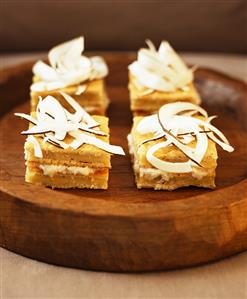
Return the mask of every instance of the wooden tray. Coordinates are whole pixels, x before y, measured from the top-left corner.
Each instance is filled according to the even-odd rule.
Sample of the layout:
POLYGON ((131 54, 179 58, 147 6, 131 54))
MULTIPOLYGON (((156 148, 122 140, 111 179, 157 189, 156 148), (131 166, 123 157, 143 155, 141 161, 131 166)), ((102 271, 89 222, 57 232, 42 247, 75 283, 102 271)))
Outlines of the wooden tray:
MULTIPOLYGON (((215 123, 226 135, 237 150, 231 154, 219 150, 219 156, 217 174, 217 189, 213 191, 199 188, 186 188, 171 192, 146 190, 136 190, 129 157, 112 157, 113 168, 110 174, 109 191, 76 190, 60 191, 24 183, 24 174, 25 170, 23 154, 24 137, 19 134, 28 124, 13 116, 14 112, 28 112, 29 108, 28 96, 31 79, 31 62, 2 70, 0 79, 1 119, 0 127, 1 137, 0 151, 1 155, 0 202, 0 245, 22 255, 50 263, 78 268, 113 271, 144 271, 170 269, 194 265, 216 260, 242 251, 247 249, 247 96, 247 85, 214 71, 200 68, 196 73, 196 83, 203 98, 203 105, 210 113, 220 115, 215 123)), ((104 53, 110 69, 107 87, 112 102, 109 112, 112 143, 122 145, 127 152, 126 136, 131 127, 131 114, 129 108, 127 85, 127 65, 134 59, 133 55, 120 53, 116 54, 104 53)))

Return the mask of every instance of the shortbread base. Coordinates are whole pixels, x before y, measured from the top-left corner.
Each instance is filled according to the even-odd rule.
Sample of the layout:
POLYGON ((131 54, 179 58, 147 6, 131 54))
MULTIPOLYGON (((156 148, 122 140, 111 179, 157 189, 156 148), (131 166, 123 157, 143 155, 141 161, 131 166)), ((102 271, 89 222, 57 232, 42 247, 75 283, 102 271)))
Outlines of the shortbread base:
POLYGON ((52 176, 46 176, 42 174, 34 172, 27 168, 26 171, 25 180, 26 182, 49 187, 53 188, 61 188, 65 189, 74 188, 100 189, 104 189, 104 190, 108 188, 108 181, 109 173, 108 169, 103 175, 90 175, 86 176, 80 175, 68 175, 70 174, 63 175, 59 174, 52 176))

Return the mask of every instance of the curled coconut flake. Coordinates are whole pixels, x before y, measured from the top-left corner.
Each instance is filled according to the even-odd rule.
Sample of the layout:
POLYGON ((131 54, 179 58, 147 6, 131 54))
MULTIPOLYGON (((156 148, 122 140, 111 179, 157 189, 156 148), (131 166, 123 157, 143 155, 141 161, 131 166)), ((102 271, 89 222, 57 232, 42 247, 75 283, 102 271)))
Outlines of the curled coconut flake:
POLYGON ((142 119, 138 124, 136 129, 138 133, 142 134, 142 135, 150 133, 154 133, 158 131, 163 131, 159 123, 158 119, 157 114, 155 114, 153 115, 147 116, 142 119))
POLYGON ((37 120, 33 117, 30 115, 29 115, 22 113, 14 113, 14 115, 25 119, 32 123, 33 124, 37 124, 37 120))
POLYGON ((168 140, 168 141, 156 144, 149 149, 146 154, 146 157, 149 163, 158 169, 165 172, 176 173, 185 173, 190 172, 192 171, 192 167, 191 162, 190 160, 186 162, 181 163, 167 162, 155 157, 155 152, 164 147, 166 147, 171 144, 171 141, 168 140))
POLYGON ((80 58, 80 54, 84 51, 84 37, 79 37, 69 41, 56 46, 49 51, 48 55, 49 61, 52 67, 55 68, 57 67, 58 62, 61 58, 62 57, 66 56, 66 54, 70 49, 75 48, 78 55, 80 58))
MULTIPOLYGON (((82 119, 86 123, 89 128, 91 128, 99 126, 99 123, 97 122, 83 109, 72 97, 65 93, 60 91, 60 93, 64 98, 71 106, 75 111, 75 113, 74 114, 70 114, 70 118, 73 118, 74 121, 78 121, 79 123, 82 119)), ((69 113, 66 114, 69 115, 69 113)))
POLYGON ((29 130, 23 131, 20 133, 23 135, 40 135, 42 134, 51 132, 53 130, 46 128, 48 127, 43 127, 43 128, 39 126, 33 126, 35 127, 31 127, 29 130))
POLYGON ((48 142, 52 144, 57 146, 58 147, 65 149, 69 148, 69 144, 66 143, 57 139, 52 133, 46 133, 45 136, 48 137, 47 143, 48 142))
POLYGON ((125 155, 124 151, 123 151, 122 147, 113 145, 111 145, 95 137, 82 133, 78 133, 78 131, 74 131, 69 133, 72 136, 77 140, 82 142, 83 143, 90 144, 95 146, 107 152, 112 154, 125 155))
POLYGON ((39 79, 39 80, 43 81, 44 80, 48 82, 57 81, 59 78, 57 73, 53 68, 42 61, 38 61, 33 67, 32 71, 34 72, 39 79))
POLYGON ((30 136, 27 137, 27 141, 33 144, 34 150, 34 156, 40 158, 44 157, 43 156, 40 144, 39 143, 35 137, 30 135, 30 136))
POLYGON ((198 119, 194 120, 200 125, 201 125, 210 130, 211 130, 211 133, 208 133, 209 138, 212 138, 213 135, 214 140, 212 140, 222 147, 224 150, 231 152, 235 150, 234 149, 232 146, 230 146, 229 142, 222 132, 218 129, 209 123, 198 119), (218 136, 220 138, 217 138, 214 134, 218 136), (224 149, 223 147, 223 144, 225 145, 224 149))
POLYGON ((178 114, 190 111, 197 112, 207 118, 208 116, 207 112, 204 109, 197 105, 187 102, 176 102, 174 103, 170 103, 165 105, 160 108, 159 113, 161 120, 165 120, 163 122, 164 125, 166 119, 178 114))
POLYGON ((99 79, 107 76, 109 72, 108 68, 103 58, 99 56, 95 56, 90 58, 92 68, 91 75, 89 79, 92 80, 99 79))
POLYGON ((147 39, 145 41, 149 48, 152 52, 156 52, 156 48, 154 44, 151 40, 147 39))
POLYGON ((164 92, 170 92, 174 90, 174 86, 168 81, 167 81, 162 77, 154 73, 147 70, 141 64, 140 66, 137 62, 133 62, 129 67, 130 72, 134 75, 139 84, 140 84, 147 87, 148 88, 161 91, 164 92))
POLYGON ((51 49, 48 54, 50 65, 48 65, 41 61, 38 61, 33 67, 33 73, 38 77, 39 81, 35 82, 31 85, 31 90, 35 92, 42 91, 48 91, 74 85, 89 80, 99 79, 105 77, 108 73, 108 69, 104 60, 98 56, 90 58, 82 55, 84 48, 84 37, 80 37, 67 42, 66 42, 51 49))
POLYGON ((138 147, 139 148, 144 144, 148 143, 149 142, 158 140, 165 137, 166 135, 163 133, 160 134, 155 136, 156 137, 146 139, 139 144, 138 147))
POLYGON ((75 95, 80 95, 86 91, 87 86, 85 85, 79 85, 75 93, 75 95))
MULTIPOLYGON (((61 93, 66 101, 70 104, 75 111, 74 115, 60 105, 60 103, 53 96, 48 96, 44 99, 39 98, 39 102, 37 106, 36 113, 37 119, 25 114, 17 113, 14 115, 24 118, 34 125, 28 130, 21 133, 34 138, 32 135, 36 134, 43 135, 43 142, 47 142, 53 145, 63 149, 71 147, 76 149, 84 144, 90 144, 112 154, 124 155, 124 152, 122 148, 118 146, 111 145, 93 136, 87 134, 92 134, 102 136, 107 136, 107 134, 97 129, 91 129, 99 126, 99 123, 94 120, 73 98, 62 92, 61 93), (68 134, 75 139, 70 143, 66 143, 63 141, 68 134)), ((36 148, 36 151, 37 157, 40 157, 40 153, 36 148)), ((37 149, 37 142, 35 146, 37 149)), ((31 138, 30 140, 35 140, 31 138)))
POLYGON ((77 128, 88 133, 90 133, 101 136, 107 136, 109 135, 99 130, 91 129, 86 126, 82 124, 79 124, 81 125, 77 128))
MULTIPOLYGON (((171 46, 168 41, 162 41, 158 50, 158 54, 159 58, 163 60, 166 63, 170 65, 171 65, 172 68, 176 70, 179 75, 180 71, 184 76, 189 76, 191 80, 192 79, 191 77, 192 73, 190 69, 188 69, 186 65, 180 57, 171 46)), ((186 78, 182 76, 181 76, 180 78, 186 78)))
POLYGON ((173 49, 168 42, 164 41, 160 44, 159 50, 157 52, 153 44, 150 40, 145 41, 148 45, 149 49, 140 49, 138 53, 137 61, 133 62, 129 67, 129 69, 132 74, 137 80, 141 85, 147 88, 156 90, 164 92, 171 92, 176 90, 181 89, 185 90, 188 84, 190 84, 193 80, 193 70, 189 69, 186 65, 173 49))
POLYGON ((154 145, 148 149, 146 156, 150 164, 159 169, 166 172, 180 173, 193 172, 199 166, 207 151, 208 145, 208 138, 211 139, 225 150, 230 152, 234 150, 222 132, 209 123, 216 117, 214 116, 208 117, 206 111, 200 107, 189 103, 178 102, 169 104, 163 106, 156 115, 149 116, 142 119, 137 126, 137 131, 141 134, 154 133, 155 137, 146 140, 141 144, 161 138, 166 138, 166 141, 154 145), (173 144, 178 148, 188 157, 188 161, 182 163, 178 162, 174 163, 161 160, 154 155, 161 148, 172 145, 173 144), (189 112, 195 112, 199 113, 205 117, 205 121, 189 115, 189 112), (196 145, 194 148, 188 145, 192 140, 196 140, 196 145))
POLYGON ((191 160, 196 164, 199 166, 202 166, 198 163, 200 163, 200 161, 197 156, 194 155, 194 152, 192 148, 188 146, 177 138, 177 137, 167 130, 162 124, 162 122, 158 113, 158 119, 162 128, 164 131, 166 135, 167 139, 171 141, 173 145, 174 145, 178 148, 191 160))

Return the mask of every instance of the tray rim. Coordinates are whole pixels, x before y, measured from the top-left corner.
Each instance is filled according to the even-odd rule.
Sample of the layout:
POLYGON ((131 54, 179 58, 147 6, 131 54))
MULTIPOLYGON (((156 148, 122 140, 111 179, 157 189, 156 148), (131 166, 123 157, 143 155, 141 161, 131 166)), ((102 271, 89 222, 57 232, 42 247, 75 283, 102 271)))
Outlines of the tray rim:
MULTIPOLYGON (((138 272, 174 269, 203 264, 221 259, 243 251, 247 249, 247 224, 246 220, 247 202, 247 177, 235 184, 198 195, 170 201, 140 203, 130 202, 126 203, 122 201, 115 202, 112 198, 108 201, 88 196, 82 199, 76 194, 70 194, 66 204, 58 207, 58 202, 47 197, 41 201, 33 197, 32 192, 38 186, 28 184, 28 192, 24 197, 18 193, 8 180, 0 178, 0 211, 3 206, 3 215, 0 214, 0 246, 22 255, 53 264, 77 268, 118 272, 138 272), (53 217, 60 221, 65 221, 66 225, 72 221, 78 225, 76 236, 80 233, 79 248, 82 252, 76 252, 71 258, 67 243, 75 240, 70 235, 67 240, 55 239, 58 243, 58 249, 55 255, 42 245, 46 241, 47 235, 35 235, 30 247, 25 245, 29 232, 34 233, 39 232, 39 228, 29 228, 31 219, 35 223, 43 223, 43 221, 52 221, 41 232, 49 234, 50 225, 53 221, 53 217), (172 246, 164 237, 158 244, 149 239, 153 229, 149 227, 150 221, 156 228, 155 232, 159 238, 163 235, 164 230, 171 230, 172 240, 178 245, 181 237, 183 242, 188 242, 188 237, 193 236, 195 224, 202 228, 195 243, 191 239, 186 246, 187 250, 192 250, 192 255, 188 256, 176 257, 176 253, 181 253, 180 248, 175 248, 175 258, 172 246), (217 228, 217 234, 224 232, 225 226, 229 221, 229 213, 235 213, 233 219, 234 230, 226 229, 226 240, 218 235, 211 237, 212 244, 207 244, 208 221, 208 217, 217 228), (94 258, 89 248, 84 249, 84 243, 97 246, 106 239, 106 250, 99 253, 104 255, 94 258), (123 229, 124 248, 121 252, 123 261, 114 260, 114 254, 118 254, 118 247, 114 247, 122 244, 122 237, 118 235, 118 229, 123 229), (13 241, 16 236, 15 224, 20 224, 24 234, 19 241, 13 241), (89 238, 84 229, 85 224, 95 225, 96 229, 89 238), (138 237, 143 239, 144 253, 140 252, 136 230, 142 235, 138 237), (113 237, 106 235, 104 229, 113 224, 117 225, 112 229, 113 237), (11 225, 11 208, 19 213, 17 218, 11 225), (169 223, 174 224, 185 225, 181 232, 175 227, 169 228, 169 223), (22 223, 20 219, 23 212, 28 214, 28 218, 22 223), (137 261, 133 264, 129 250, 134 252, 137 261), (147 254, 151 260, 143 264, 142 260, 147 254), (103 212, 99 212, 105 205, 110 205, 103 212), (168 252, 163 252, 164 245, 168 245, 168 252), (190 218, 194 219, 195 223, 187 223, 190 218), (218 220, 218 216, 223 214, 223 218, 218 220), (213 206, 207 203, 212 200, 213 206), (89 256, 84 259, 83 253, 89 256), (205 221, 205 205, 207 210, 205 221), (215 194, 214 198, 207 195, 215 194), (176 202, 176 209, 172 208, 176 202), (122 226, 128 224, 128 228, 122 226), (101 201, 100 210, 98 208, 101 201), (7 227, 11 227, 10 232, 7 227)), ((0 87, 13 76, 17 75, 21 69, 31 67, 32 61, 28 61, 10 67, 10 73, 8 67, 0 71, 0 87), (2 77, 2 71, 6 73, 2 77)), ((227 82, 234 82, 235 87, 242 90, 247 94, 247 84, 220 72, 204 67, 200 69, 211 73, 217 78, 221 77, 227 82)), ((61 229, 60 234, 68 232, 69 228, 61 228, 57 225, 56 229, 61 229)), ((0 120, 16 105, 15 103, 8 111, 0 116, 0 120)), ((61 192, 61 196, 67 197, 68 194, 61 192)), ((112 84, 112 86, 120 86, 120 84, 112 84)), ((52 236, 48 235, 48 239, 52 236)))

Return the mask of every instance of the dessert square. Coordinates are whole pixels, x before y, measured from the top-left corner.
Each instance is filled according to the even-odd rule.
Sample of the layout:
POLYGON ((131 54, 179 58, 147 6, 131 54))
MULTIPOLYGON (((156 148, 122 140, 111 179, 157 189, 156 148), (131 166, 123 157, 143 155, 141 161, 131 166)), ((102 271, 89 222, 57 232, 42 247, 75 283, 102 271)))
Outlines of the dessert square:
POLYGON ((54 188, 77 188, 100 189, 108 189, 108 184, 109 170, 111 166, 110 158, 112 154, 124 155, 124 150, 120 147, 109 144, 109 135, 108 118, 104 116, 92 116, 85 111, 72 97, 60 91, 60 95, 73 112, 68 111, 55 97, 50 95, 44 98, 40 98, 36 110, 29 115, 21 113, 16 113, 15 115, 23 118, 30 122, 29 129, 20 133, 28 136, 24 146, 26 166, 26 173, 25 178, 26 182, 42 185, 54 188))
POLYGON ((73 97, 85 110, 91 114, 105 115, 109 102, 109 101, 106 91, 104 79, 108 73, 108 68, 103 58, 99 56, 87 57, 82 54, 84 50, 84 37, 80 37, 67 42, 66 42, 51 49, 48 54, 48 63, 41 61, 37 61, 33 67, 33 82, 30 89, 31 105, 31 111, 35 111, 40 97, 44 98, 49 95, 56 97, 66 109, 70 108, 60 95, 61 91, 73 97))
MULTIPOLYGON (((211 140, 209 143, 208 150, 202 163, 203 169, 195 169, 194 173, 171 173, 160 170, 151 165, 147 160, 146 155, 148 150, 154 145, 159 143, 159 141, 154 141, 144 144, 138 149, 139 144, 148 138, 152 137, 153 134, 141 135, 136 131, 136 127, 143 117, 137 117, 134 118, 133 127, 131 133, 128 137, 129 147, 129 151, 133 165, 136 183, 138 189, 145 188, 152 188, 156 190, 174 190, 181 187, 192 186, 215 188, 215 171, 217 164, 217 153, 215 145, 211 140)), ((174 146, 170 146, 157 152, 157 156, 159 159, 171 162, 185 162, 187 157, 174 146)))
MULTIPOLYGON (((110 154, 90 144, 85 144, 77 149, 69 147, 65 149, 59 147, 54 144, 42 142, 42 137, 35 137, 41 148, 43 154, 42 158, 35 156, 35 153, 33 141, 28 138, 24 146, 26 165, 26 171, 25 178, 26 182, 47 186, 54 188, 78 188, 101 189, 108 189, 108 184, 109 170, 111 167, 110 158, 110 154)), ((99 130, 107 134, 109 133, 108 122, 108 118, 101 116, 93 116, 94 120, 100 124, 99 130)), ((109 136, 103 137, 100 136, 99 138, 105 142, 109 143, 109 136)), ((71 141, 69 137, 65 137, 64 143, 68 143, 71 141)))
POLYGON ((132 111, 135 116, 143 116, 155 113, 165 104, 180 101, 190 102, 196 104, 200 104, 200 97, 193 83, 193 69, 189 69, 179 56, 173 49, 168 42, 164 41, 161 43, 159 48, 157 51, 151 41, 147 40, 148 49, 141 49, 138 51, 137 60, 132 63, 129 67, 129 83, 128 85, 130 97, 130 106, 132 111))
POLYGON ((217 162, 217 154, 216 143, 229 152, 233 151, 227 140, 220 131, 210 124, 212 118, 208 118, 206 111, 200 107, 189 103, 177 102, 179 103, 168 104, 163 106, 158 113, 147 117, 139 116, 134 117, 132 130, 128 136, 129 150, 133 166, 137 188, 152 188, 156 190, 174 190, 181 187, 192 186, 211 188, 215 188, 215 181, 217 162), (188 112, 193 113, 192 117, 188 112))

